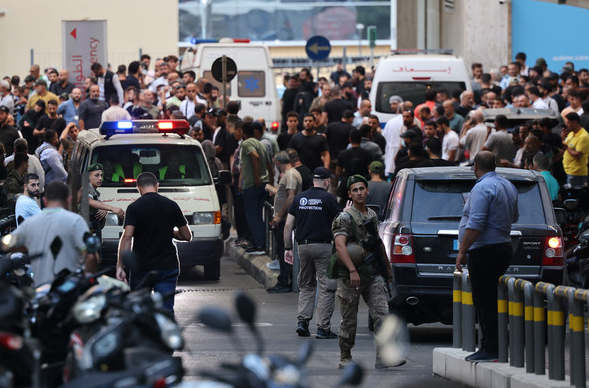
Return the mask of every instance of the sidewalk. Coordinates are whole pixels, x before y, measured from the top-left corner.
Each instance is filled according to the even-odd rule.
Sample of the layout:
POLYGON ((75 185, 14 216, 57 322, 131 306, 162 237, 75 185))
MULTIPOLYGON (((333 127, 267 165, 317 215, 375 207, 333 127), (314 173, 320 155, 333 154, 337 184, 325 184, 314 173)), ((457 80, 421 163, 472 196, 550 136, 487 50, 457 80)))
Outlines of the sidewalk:
POLYGON ((455 348, 435 348, 433 351, 433 373, 440 376, 472 387, 483 388, 538 388, 561 387, 570 387, 570 381, 567 375, 565 381, 548 380, 548 375, 546 370, 546 375, 538 375, 526 373, 524 368, 511 367, 508 363, 472 363, 464 360, 466 356, 472 353, 463 351, 455 348))
POLYGON ((276 284, 279 273, 279 271, 267 268, 266 264, 272 262, 271 258, 266 255, 252 255, 246 254, 244 249, 235 246, 234 242, 236 238, 233 231, 232 235, 225 242, 225 254, 240 265, 248 274, 266 288, 270 288, 276 284))

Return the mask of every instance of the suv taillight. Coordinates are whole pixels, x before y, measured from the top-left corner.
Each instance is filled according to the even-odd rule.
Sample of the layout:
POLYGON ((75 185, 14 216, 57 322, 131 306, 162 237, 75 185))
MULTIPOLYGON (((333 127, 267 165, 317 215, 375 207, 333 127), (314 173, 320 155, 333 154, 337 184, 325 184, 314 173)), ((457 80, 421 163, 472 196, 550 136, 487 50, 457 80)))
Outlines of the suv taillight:
POLYGON ((391 260, 392 263, 415 263, 415 257, 413 252, 413 248, 412 235, 398 234, 394 236, 392 249, 391 260))
POLYGON ((544 253, 542 263, 543 266, 563 266, 564 262, 563 251, 563 243, 561 237, 547 237, 545 242, 544 253))

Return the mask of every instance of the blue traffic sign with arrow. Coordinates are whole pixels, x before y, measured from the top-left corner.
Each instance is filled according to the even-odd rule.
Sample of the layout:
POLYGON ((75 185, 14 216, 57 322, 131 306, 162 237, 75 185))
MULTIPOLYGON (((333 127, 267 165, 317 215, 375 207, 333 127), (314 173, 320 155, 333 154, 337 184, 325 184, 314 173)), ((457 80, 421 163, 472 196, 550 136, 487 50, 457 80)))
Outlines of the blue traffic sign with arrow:
POLYGON ((307 42, 305 49, 307 54, 310 59, 319 61, 327 58, 331 50, 331 46, 329 40, 322 36, 317 35, 310 38, 307 42))

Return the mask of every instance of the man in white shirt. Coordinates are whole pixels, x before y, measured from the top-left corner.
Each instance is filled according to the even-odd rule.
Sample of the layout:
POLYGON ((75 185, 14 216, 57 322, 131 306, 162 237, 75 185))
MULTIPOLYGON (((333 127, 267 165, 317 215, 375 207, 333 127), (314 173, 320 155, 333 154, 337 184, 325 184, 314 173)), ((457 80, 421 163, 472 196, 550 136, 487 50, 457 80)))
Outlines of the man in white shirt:
POLYGON ((460 142, 461 147, 467 148, 469 153, 469 162, 472 164, 477 153, 481 150, 488 135, 488 129, 484 123, 484 114, 479 110, 473 111, 471 120, 465 124, 465 126, 461 135, 460 142))
POLYGON ((383 137, 386 139, 386 146, 384 158, 385 160, 385 173, 390 176, 394 175, 395 169, 395 158, 400 146, 400 139, 401 132, 404 126, 403 116, 399 114, 393 118, 388 120, 382 132, 383 137))
POLYGON ((179 110, 183 113, 187 120, 191 118, 191 117, 195 115, 195 104, 197 103, 196 99, 197 91, 197 87, 195 83, 191 82, 186 85, 186 98, 181 102, 179 110))
POLYGON ((460 142, 458 134, 452 130, 452 129, 449 125, 449 121, 447 117, 441 116, 437 121, 438 126, 440 127, 441 131, 444 135, 442 143, 442 159, 454 162, 457 158, 458 151, 460 142))
POLYGON ((102 124, 106 121, 112 121, 131 120, 131 116, 128 111, 119 106, 119 102, 118 95, 114 94, 110 96, 109 101, 110 107, 102 113, 101 120, 102 124))
POLYGON ((531 86, 527 91, 528 96, 530 100, 532 103, 532 107, 536 109, 549 109, 549 107, 543 100, 541 96, 541 94, 539 90, 536 86, 531 86))

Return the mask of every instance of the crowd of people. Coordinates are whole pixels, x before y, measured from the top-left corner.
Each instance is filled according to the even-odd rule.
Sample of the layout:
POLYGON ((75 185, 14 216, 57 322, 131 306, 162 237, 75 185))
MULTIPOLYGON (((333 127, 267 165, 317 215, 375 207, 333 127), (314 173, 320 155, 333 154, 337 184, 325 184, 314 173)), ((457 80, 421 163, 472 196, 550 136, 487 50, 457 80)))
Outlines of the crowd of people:
MULTIPOLYGON (((275 232, 278 260, 269 267, 280 271, 278 283, 267 292, 289 292, 292 288, 292 247, 299 243, 301 297, 297 333, 308 336, 308 322, 312 317, 311 299, 316 286, 320 289, 320 308, 318 332, 320 338, 334 338, 329 324, 336 287, 328 282, 326 273, 332 251, 333 234, 351 236, 342 230, 341 218, 330 228, 335 217, 345 207, 362 219, 372 219, 365 204, 380 205, 377 216, 382 217, 395 176, 402 168, 471 165, 479 152, 487 150, 494 154, 498 166, 538 170, 545 176, 552 199, 556 201, 561 185, 582 186, 587 185, 589 146, 589 135, 585 130, 589 124, 589 71, 567 63, 559 74, 549 70, 544 59, 538 58, 533 67, 527 65, 525 53, 518 53, 514 62, 486 74, 479 63, 473 64, 471 90, 425 89, 424 103, 416 105, 400 96, 390 96, 389 103, 396 115, 385 123, 380 122, 368 97, 372 86, 371 71, 357 65, 350 75, 340 63, 329 78, 319 77, 316 81, 308 68, 284 78, 285 91, 282 97, 282 125, 278 133, 266 129, 265 118, 240 115, 239 101, 222 100, 218 89, 205 78, 197 78, 193 71, 180 72, 175 54, 155 60, 152 68, 149 54, 115 71, 94 62, 82 89, 69 82, 67 71, 48 68, 42 74, 38 65, 33 65, 21 84, 20 76, 4 77, 0 82, 0 177, 4 182, 1 201, 4 206, 18 195, 23 198, 21 207, 29 207, 52 181, 67 182, 72 149, 79 131, 98 127, 102 121, 138 119, 187 119, 191 127, 189 135, 202 143, 213 175, 222 169, 230 170, 234 179, 229 190, 219 194, 222 201, 232 206, 234 226, 238 236, 236 243, 252 255, 265 253, 265 225, 262 217, 265 201, 274 203, 274 214, 270 223, 275 232), (552 131, 559 120, 544 118, 512 127, 505 115, 497 115, 493 123, 485 122, 484 109, 505 107, 547 109, 563 120, 561 135, 552 131), (290 238, 294 228, 296 242, 290 238)), ((350 262, 344 276, 350 282, 338 285, 340 300, 356 289, 360 294, 371 287, 371 282, 360 285, 350 262)), ((356 324, 348 323, 348 338, 340 339, 343 362, 349 361, 356 324)))

